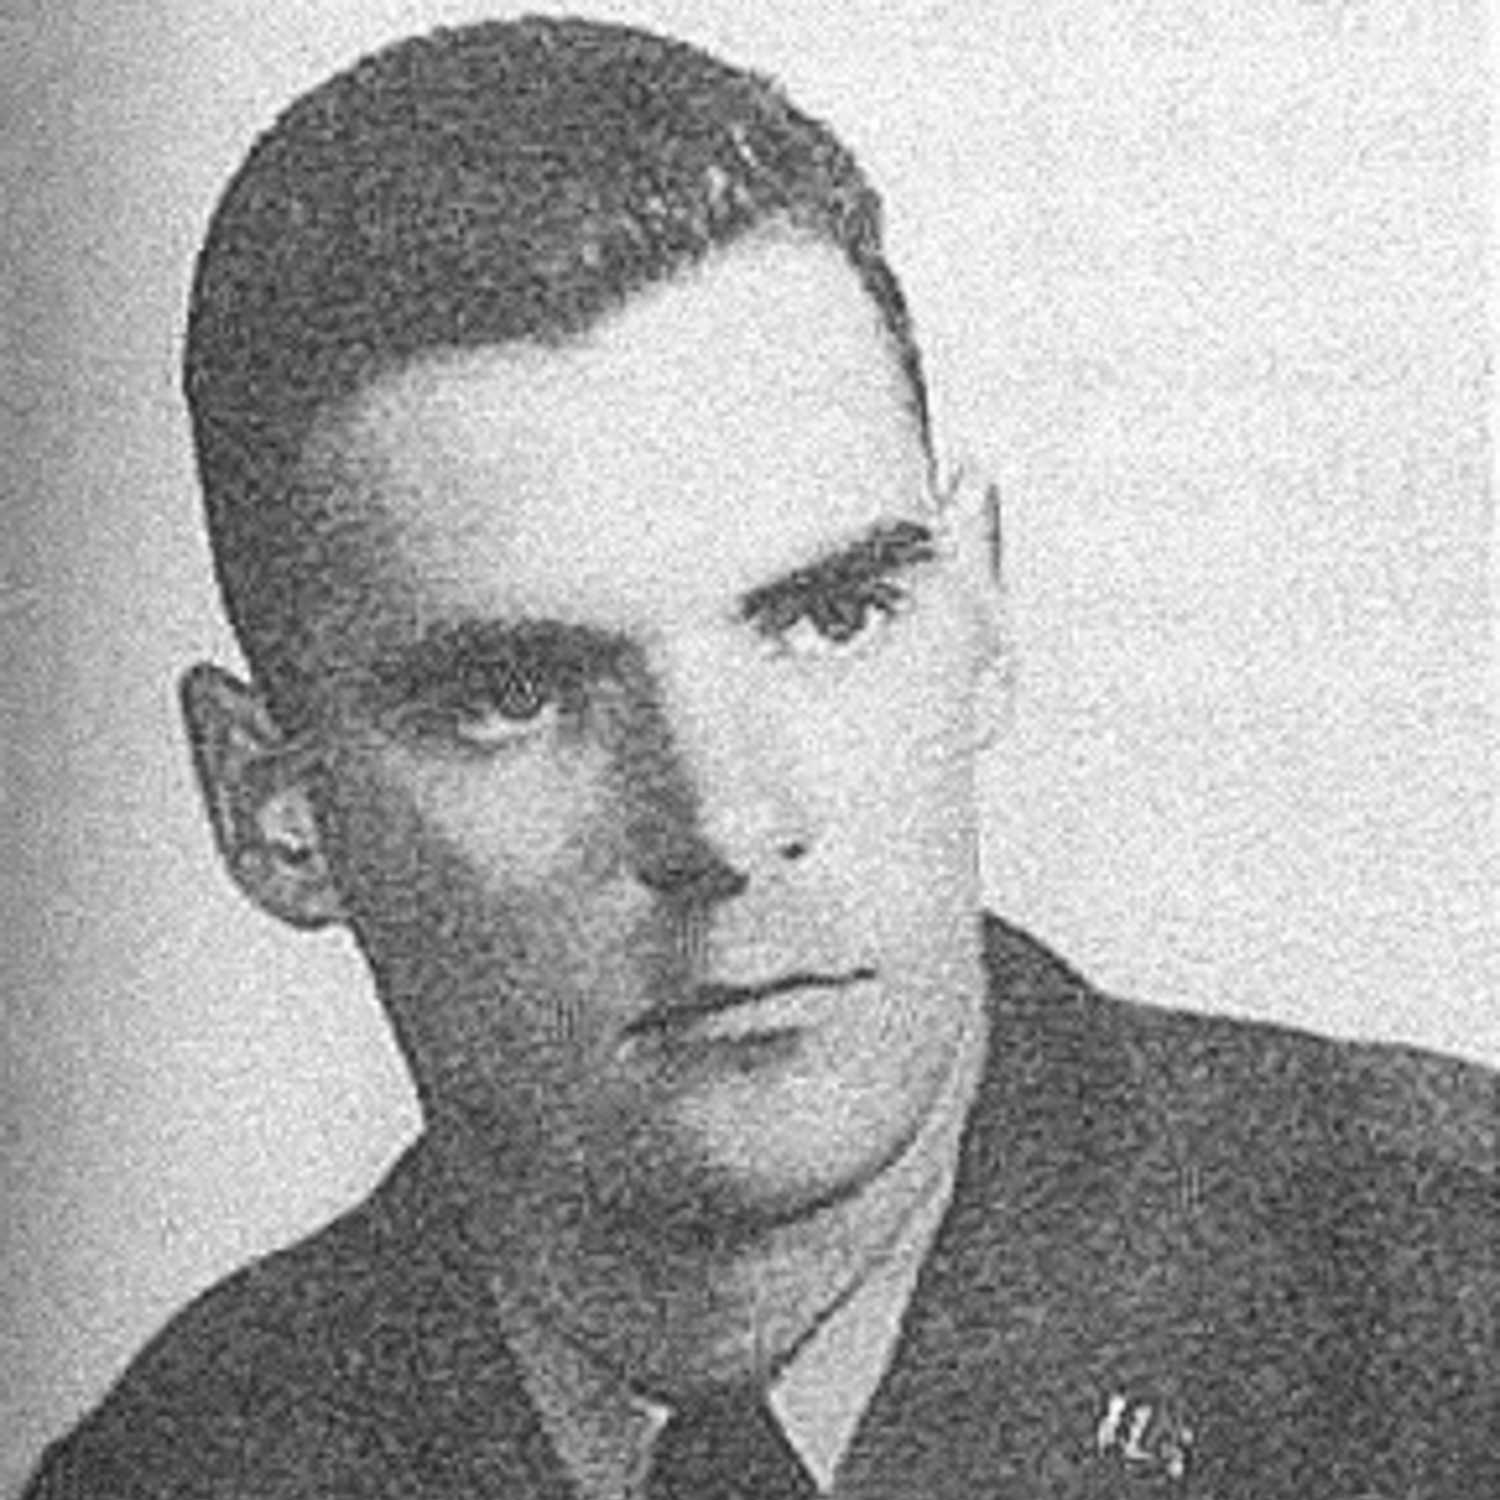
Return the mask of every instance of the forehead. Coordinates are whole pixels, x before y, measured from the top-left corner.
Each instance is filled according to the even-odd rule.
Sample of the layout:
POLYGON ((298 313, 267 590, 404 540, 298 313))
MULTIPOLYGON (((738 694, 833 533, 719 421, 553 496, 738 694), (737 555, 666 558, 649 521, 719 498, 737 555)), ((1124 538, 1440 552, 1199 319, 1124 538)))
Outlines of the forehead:
POLYGON ((743 246, 628 306, 583 343, 560 350, 510 346, 431 357, 376 384, 315 445, 311 461, 342 532, 355 528, 380 543, 360 550, 379 571, 379 590, 408 599, 424 614, 544 617, 628 630, 668 612, 722 601, 867 530, 872 523, 921 508, 926 461, 898 363, 871 299, 837 252, 804 242, 770 241, 743 246))

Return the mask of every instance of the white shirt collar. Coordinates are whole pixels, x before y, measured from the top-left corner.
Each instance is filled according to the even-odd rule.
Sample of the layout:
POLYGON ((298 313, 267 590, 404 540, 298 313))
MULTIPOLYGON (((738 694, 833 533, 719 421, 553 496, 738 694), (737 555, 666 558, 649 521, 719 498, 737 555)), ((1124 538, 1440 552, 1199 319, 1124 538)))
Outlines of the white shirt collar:
POLYGON ((831 1491, 836 1469, 850 1445, 859 1422, 888 1368, 916 1282, 951 1196, 957 1145, 955 1138, 953 1159, 908 1221, 896 1243, 847 1300, 830 1315, 782 1373, 769 1392, 769 1402, 786 1435, 822 1492, 831 1491))

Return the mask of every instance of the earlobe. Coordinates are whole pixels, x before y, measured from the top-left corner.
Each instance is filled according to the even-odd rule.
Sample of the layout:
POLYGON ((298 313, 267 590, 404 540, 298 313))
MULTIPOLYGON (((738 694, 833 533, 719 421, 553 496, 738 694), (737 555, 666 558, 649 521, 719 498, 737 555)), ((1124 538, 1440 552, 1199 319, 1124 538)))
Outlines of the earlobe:
POLYGON ((341 921, 344 915, 322 846, 310 788, 314 758, 286 738, 257 690, 211 664, 199 664, 183 675, 179 697, 198 779, 219 851, 237 884, 259 908, 297 928, 317 928, 341 921))

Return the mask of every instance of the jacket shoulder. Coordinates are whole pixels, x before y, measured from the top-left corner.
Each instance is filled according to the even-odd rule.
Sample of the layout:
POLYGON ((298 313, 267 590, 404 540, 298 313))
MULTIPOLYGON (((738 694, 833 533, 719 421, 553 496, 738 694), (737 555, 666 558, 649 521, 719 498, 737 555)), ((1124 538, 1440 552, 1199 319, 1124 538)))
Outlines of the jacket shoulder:
POLYGON ((1237 1106, 1236 1118, 1292 1144, 1340 1145, 1340 1158, 1353 1153, 1500 1178, 1500 1075, 1480 1064, 1403 1045, 1338 1040, 1276 1024, 1166 1009, 1100 996, 1095 1003, 1116 1013, 1114 1024, 1167 1104, 1190 1116, 1237 1106))
POLYGON ((1110 1011, 1159 1129, 1174 1139, 1181 1160, 1243 1185, 1239 1197, 1265 1211, 1278 1209, 1283 1238, 1337 1246, 1344 1254, 1359 1254, 1361 1274, 1381 1285, 1387 1322, 1401 1305, 1396 1293, 1420 1267, 1430 1290, 1445 1282, 1453 1300, 1471 1307, 1482 1285, 1492 1315, 1500 1280, 1500 1075, 1479 1064, 1399 1045, 1338 1041, 1279 1026, 1171 1011, 1100 997, 1096 1004, 1110 1011))
POLYGON ((1095 1085, 1106 1076, 1129 1104, 1152 1118, 1156 1127, 1190 1140, 1256 1144, 1272 1164, 1299 1151, 1333 1151, 1339 1162, 1367 1157, 1500 1179, 1500 1074, 1480 1064, 1401 1045, 1341 1041, 1279 1024, 1157 1006, 1105 994, 1032 937, 990 916, 984 927, 995 1011, 1095 1085))
POLYGON ((1420 1264, 1450 1269, 1461 1300, 1477 1282, 1487 1281, 1492 1312, 1500 1264, 1500 1074, 1478 1063, 1402 1045, 1338 1040, 1277 1024, 1158 1007, 1108 996, 1066 970, 1063 1007, 1077 1012, 1066 1024, 1091 1033, 1091 1048, 1116 1057, 1150 1135, 1165 1140, 1185 1171, 1239 1189, 1233 1196, 1248 1208, 1281 1210, 1283 1234, 1307 1237, 1326 1231, 1345 1246, 1368 1243, 1371 1256, 1382 1250, 1392 1269, 1420 1264))
POLYGON ((101 1403, 45 1454, 23 1500, 128 1500, 132 1497, 277 1500, 333 1494, 378 1496, 445 1491, 412 1465, 443 1463, 421 1447, 443 1402, 463 1400, 462 1379, 495 1398, 501 1429, 512 1375, 456 1259, 451 1266, 441 1252, 443 1237, 413 1191, 414 1162, 404 1162, 369 1199, 315 1235, 232 1274, 190 1303, 140 1352, 101 1403))

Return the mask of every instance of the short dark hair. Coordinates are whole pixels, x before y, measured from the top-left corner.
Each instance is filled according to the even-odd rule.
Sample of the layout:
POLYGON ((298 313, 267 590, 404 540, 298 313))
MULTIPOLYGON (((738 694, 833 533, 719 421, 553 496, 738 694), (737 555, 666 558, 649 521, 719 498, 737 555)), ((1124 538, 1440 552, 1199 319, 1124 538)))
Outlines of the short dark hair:
POLYGON ((923 442, 929 441, 926 390, 906 302, 882 251, 880 201, 851 156, 824 125, 797 110, 769 80, 728 66, 695 47, 622 26, 575 19, 529 18, 448 29, 397 43, 359 62, 292 103, 254 146, 217 206, 198 260, 187 329, 184 378, 220 591, 253 671, 283 706, 301 702, 305 689, 287 645, 304 602, 307 566, 291 545, 296 468, 314 417, 375 377, 425 352, 524 341, 561 346, 645 288, 668 279, 759 228, 781 224, 839 247, 872 297, 899 360, 923 442))

